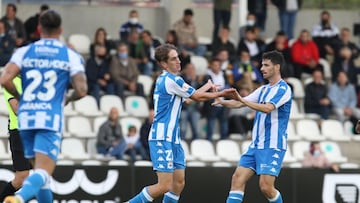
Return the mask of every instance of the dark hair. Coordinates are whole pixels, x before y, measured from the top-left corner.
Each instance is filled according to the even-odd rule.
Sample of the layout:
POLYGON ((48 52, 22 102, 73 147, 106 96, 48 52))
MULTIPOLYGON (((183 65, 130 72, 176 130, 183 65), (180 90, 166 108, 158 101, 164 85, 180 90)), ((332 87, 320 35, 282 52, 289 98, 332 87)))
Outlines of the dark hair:
POLYGON ((135 131, 136 133, 137 129, 136 126, 132 125, 131 124, 128 128, 129 133, 131 131, 135 131))
POLYGON ((282 53, 275 50, 273 51, 271 51, 263 53, 262 58, 264 60, 266 59, 271 61, 274 65, 279 64, 280 66, 280 70, 282 70, 285 63, 285 61, 284 57, 282 53))
POLYGON ((193 16, 193 11, 190 9, 185 9, 184 12, 184 16, 188 16, 189 15, 193 16))
POLYGON ((324 15, 329 15, 330 17, 330 12, 326 10, 325 10, 321 12, 321 16, 324 15))
POLYGON ((6 7, 13 7, 11 8, 15 11, 13 12, 17 12, 17 8, 15 4, 11 3, 10 3, 6 5, 8 6, 6 7))
MULTIPOLYGON (((171 42, 172 45, 173 44, 175 46, 177 46, 178 42, 178 39, 177 34, 175 30, 170 30, 166 33, 169 34, 173 37, 173 40, 175 41, 171 42)), ((166 43, 170 43, 170 42, 166 41, 166 43)))
POLYGON ((282 30, 279 31, 275 34, 278 36, 286 36, 286 33, 282 30))
POLYGON ((177 51, 177 49, 174 45, 170 44, 165 44, 158 46, 155 50, 155 57, 156 61, 161 62, 165 62, 167 61, 169 57, 168 55, 171 50, 173 50, 177 51))
POLYGON ((100 32, 104 32, 105 36, 105 41, 106 39, 107 33, 105 29, 101 27, 97 29, 94 36, 94 43, 97 44, 97 37, 100 32))
POLYGON ((141 33, 144 33, 151 37, 152 37, 152 33, 148 30, 145 30, 141 33))
POLYGON ((40 15, 39 22, 40 23, 42 30, 42 32, 49 34, 51 34, 55 32, 57 32, 61 25, 61 18, 59 14, 53 10, 49 10, 40 15))
POLYGON ((46 4, 42 4, 40 8, 41 13, 42 12, 48 10, 49 10, 49 6, 46 4))

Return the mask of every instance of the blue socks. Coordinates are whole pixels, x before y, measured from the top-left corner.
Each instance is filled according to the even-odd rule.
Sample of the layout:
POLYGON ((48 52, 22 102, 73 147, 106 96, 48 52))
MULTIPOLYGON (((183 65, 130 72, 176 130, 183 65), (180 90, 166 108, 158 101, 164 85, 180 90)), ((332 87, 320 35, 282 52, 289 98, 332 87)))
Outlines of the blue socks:
POLYGON ((276 196, 272 199, 268 199, 270 203, 283 203, 282 197, 279 191, 277 189, 277 192, 276 196))
MULTIPOLYGON (((35 169, 34 173, 27 177, 24 182, 22 188, 17 192, 16 193, 17 196, 19 196, 26 202, 38 194, 42 187, 47 183, 47 186, 49 182, 49 176, 47 172, 45 170, 41 169, 35 169)), ((50 195, 46 195, 46 197, 41 197, 45 199, 44 200, 39 202, 47 202, 51 203, 52 201, 52 193, 51 195, 51 199, 48 199, 50 195)), ((49 194, 47 193, 51 192, 49 186, 48 187, 49 189, 44 189, 50 191, 43 192, 49 194)), ((42 193, 41 196, 43 196, 42 193)))
POLYGON ((228 197, 226 201, 226 203, 241 203, 243 199, 244 193, 245 192, 239 191, 230 191, 228 197))
POLYGON ((162 203, 177 203, 179 199, 179 196, 172 192, 167 192, 166 194, 165 192, 162 203))
POLYGON ((129 203, 149 203, 153 201, 153 199, 150 195, 148 191, 148 187, 145 187, 141 192, 131 199, 130 198, 129 203))
POLYGON ((50 188, 44 188, 40 189, 40 190, 36 196, 36 199, 39 201, 37 202, 46 203, 52 203, 53 201, 53 194, 50 188))

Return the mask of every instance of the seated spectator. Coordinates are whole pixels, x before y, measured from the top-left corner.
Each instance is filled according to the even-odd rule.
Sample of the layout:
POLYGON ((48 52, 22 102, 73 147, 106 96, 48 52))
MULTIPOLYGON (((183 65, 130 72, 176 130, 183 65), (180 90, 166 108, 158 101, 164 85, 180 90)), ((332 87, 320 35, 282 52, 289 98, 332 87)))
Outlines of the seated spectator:
POLYGON ((221 50, 225 49, 228 51, 229 55, 230 61, 232 61, 235 59, 236 53, 235 45, 229 40, 230 34, 230 28, 228 27, 222 27, 220 30, 219 34, 215 39, 212 44, 212 55, 214 58, 217 54, 219 50, 221 50))
POLYGON ((242 50, 240 53, 240 60, 235 63, 233 69, 233 75, 235 86, 238 90, 245 86, 249 88, 251 92, 252 91, 254 90, 263 82, 263 78, 262 75, 260 71, 257 67, 253 65, 250 59, 251 59, 250 53, 246 50, 242 50))
POLYGON ((6 8, 6 14, 1 19, 5 24, 5 29, 7 34, 15 40, 16 47, 18 47, 22 46, 26 44, 26 34, 24 25, 22 21, 16 16, 17 12, 17 8, 15 4, 9 3, 6 8))
POLYGON ((125 90, 132 94, 145 97, 143 86, 137 81, 139 73, 135 60, 129 57, 128 46, 124 43, 120 43, 117 48, 117 55, 112 57, 110 68, 110 73, 115 83, 117 94, 123 99, 125 99, 125 90))
POLYGON ((284 31, 278 31, 273 41, 266 45, 265 50, 266 52, 275 50, 281 52, 283 55, 286 63, 283 70, 282 71, 282 75, 285 79, 287 77, 291 77, 294 75, 293 71, 294 71, 292 66, 291 59, 291 51, 289 47, 288 40, 288 38, 284 31))
POLYGON ((179 58, 181 62, 181 68, 184 68, 189 62, 190 64, 190 56, 189 52, 184 49, 183 49, 180 47, 179 47, 177 34, 175 30, 169 30, 166 35, 166 38, 165 43, 171 44, 178 48, 179 56, 179 58))
POLYGON ((106 94, 114 94, 115 92, 115 86, 110 74, 109 64, 107 60, 106 59, 106 49, 104 46, 98 45, 95 48, 95 52, 93 57, 91 57, 87 60, 85 70, 87 78, 88 88, 88 94, 94 96, 99 106, 100 104, 100 100, 101 92, 104 92, 106 94))
POLYGON ((216 60, 220 62, 220 66, 222 73, 223 74, 225 75, 227 82, 230 86, 233 86, 234 84, 233 71, 233 66, 231 61, 230 60, 228 51, 226 49, 223 49, 219 50, 215 58, 216 58, 216 60))
MULTIPOLYGON (((198 120, 199 122, 201 116, 200 113, 200 103, 191 101, 191 99, 186 99, 182 107, 180 118, 180 135, 182 139, 185 139, 188 124, 190 124, 191 131, 192 135, 192 139, 198 139, 199 137, 199 133, 198 120)), ((194 64, 190 63, 185 66, 185 68, 181 70, 181 75, 185 82, 196 89, 197 89, 202 86, 203 82, 196 74, 194 64)))
POLYGON ((342 121, 340 122, 344 122, 347 120, 351 119, 352 117, 358 120, 360 119, 360 109, 356 107, 357 102, 356 93, 354 86, 350 83, 348 82, 348 78, 345 72, 341 71, 338 74, 336 82, 332 83, 329 89, 329 93, 328 95, 331 101, 332 107, 333 110, 338 120, 342 121))
POLYGON ((294 43, 291 49, 291 56, 294 68, 294 76, 300 79, 301 79, 301 77, 302 73, 306 73, 311 74, 316 69, 321 69, 322 71, 322 67, 319 63, 319 59, 320 59, 318 48, 315 42, 311 40, 309 31, 305 30, 302 30, 299 37, 294 43))
POLYGON ((140 140, 142 144, 142 145, 146 152, 149 158, 150 156, 149 144, 148 139, 152 124, 154 120, 154 110, 152 107, 149 111, 149 115, 142 124, 141 128, 140 129, 140 140))
POLYGON ((309 151, 305 153, 304 158, 304 159, 302 162, 303 167, 319 168, 321 169, 328 168, 332 170, 334 172, 339 172, 339 168, 338 165, 330 163, 325 154, 321 149, 320 143, 316 141, 314 141, 310 143, 309 151))
POLYGON ((154 71, 158 70, 157 64, 155 58, 155 48, 161 44, 158 40, 153 38, 151 33, 149 30, 145 30, 141 34, 140 33, 141 37, 140 43, 142 51, 142 55, 140 59, 140 63, 138 65, 140 73, 145 75, 152 76, 154 71))
POLYGON ((39 18, 42 12, 49 10, 49 6, 47 4, 43 4, 40 8, 40 12, 35 14, 35 15, 30 17, 25 21, 24 25, 26 34, 27 34, 27 40, 30 42, 34 42, 40 39, 40 32, 38 27, 39 23, 39 18))
POLYGON ((250 27, 256 28, 254 29, 256 30, 261 28, 256 27, 256 16, 252 13, 248 13, 246 19, 246 24, 242 26, 240 26, 239 31, 239 38, 238 42, 239 41, 243 38, 245 38, 245 34, 247 29, 250 27))
POLYGON ((320 115, 322 119, 328 119, 330 111, 330 107, 331 103, 329 98, 328 97, 328 92, 327 87, 323 79, 323 74, 321 70, 315 70, 312 74, 313 81, 307 85, 306 84, 305 91, 305 102, 304 100, 305 113, 314 113, 320 115))
MULTIPOLYGON (((244 107, 242 108, 234 108, 230 109, 229 116, 229 134, 233 133, 240 134, 244 137, 246 137, 251 131, 253 126, 253 122, 255 117, 255 111, 248 107, 244 107)), ((240 96, 244 97, 248 96, 251 91, 250 90, 250 89, 244 86, 239 89, 239 92, 240 96)))
POLYGON ((248 27, 245 32, 245 37, 240 40, 238 46, 238 50, 237 52, 239 56, 242 50, 246 50, 250 53, 251 59, 252 62, 255 66, 260 67, 261 60, 262 54, 263 53, 265 48, 265 44, 262 40, 258 39, 258 37, 256 31, 254 27, 248 27))
POLYGON ((182 19, 176 21, 174 25, 173 26, 175 31, 176 31, 178 38, 179 47, 195 54, 196 55, 204 56, 206 52, 206 47, 207 46, 198 44, 198 38, 196 28, 196 26, 192 20, 193 16, 193 11, 190 9, 185 9, 183 15, 182 19))
POLYGON ((110 61, 111 57, 111 53, 110 53, 112 49, 115 49, 114 43, 110 40, 107 39, 107 33, 105 29, 101 27, 97 29, 94 36, 94 40, 90 46, 90 57, 94 57, 95 53, 95 47, 98 45, 102 46, 106 48, 105 59, 109 61, 110 61))
POLYGON ((126 137, 125 135, 125 141, 127 146, 126 149, 125 153, 130 155, 132 161, 134 162, 138 159, 137 158, 136 156, 139 154, 140 156, 141 154, 142 160, 149 160, 149 158, 144 148, 141 143, 139 134, 137 134, 137 130, 135 126, 130 126, 128 129, 128 133, 126 137))
MULTIPOLYGON (((209 141, 213 140, 213 136, 215 125, 216 119, 219 125, 219 129, 220 139, 226 139, 228 136, 228 115, 229 109, 224 106, 220 105, 212 106, 214 100, 210 100, 205 102, 204 103, 202 111, 207 121, 206 129, 207 127, 206 137, 209 141)), ((208 81, 208 78, 212 80, 213 84, 217 85, 220 90, 227 88, 230 86, 227 81, 226 76, 221 69, 220 61, 216 58, 211 60, 208 71, 208 75, 204 77, 204 81, 208 81)))
POLYGON ((334 48, 335 56, 335 60, 342 56, 338 55, 340 54, 340 49, 344 47, 346 47, 350 49, 352 54, 351 54, 353 58, 354 58, 358 57, 360 53, 360 49, 355 43, 351 41, 351 33, 349 28, 345 27, 346 28, 342 28, 340 32, 340 39, 334 48))
POLYGON ((15 40, 10 36, 6 33, 5 28, 5 24, 4 22, 0 20, 0 66, 5 66, 10 59, 14 50, 15 50, 16 45, 15 44, 15 40))
POLYGON ((333 64, 331 69, 332 73, 332 81, 335 82, 337 76, 340 71, 344 71, 349 79, 349 82, 355 86, 356 88, 358 85, 358 81, 357 77, 358 73, 358 67, 355 66, 354 58, 353 58, 351 49, 348 47, 342 47, 339 51, 339 56, 335 61, 333 64))
POLYGON ((331 16, 329 12, 324 10, 321 14, 320 19, 320 23, 314 26, 312 32, 312 37, 314 41, 317 45, 319 50, 320 58, 322 58, 326 59, 328 54, 329 55, 334 55, 334 51, 333 46, 338 43, 339 39, 339 30, 337 26, 333 23, 331 21, 331 16))
POLYGON ((120 36, 120 40, 124 42, 127 42, 129 34, 132 31, 136 31, 137 33, 141 33, 144 29, 143 25, 139 22, 139 15, 137 11, 135 10, 131 10, 129 13, 129 17, 128 21, 122 24, 120 28, 119 34, 120 36))
POLYGON ((123 156, 125 152, 127 146, 122 133, 122 128, 118 121, 119 119, 119 113, 117 108, 113 107, 112 107, 109 114, 108 119, 107 121, 100 126, 97 137, 97 141, 96 145, 98 153, 108 156, 113 156, 117 158, 115 159, 123 159, 123 156))

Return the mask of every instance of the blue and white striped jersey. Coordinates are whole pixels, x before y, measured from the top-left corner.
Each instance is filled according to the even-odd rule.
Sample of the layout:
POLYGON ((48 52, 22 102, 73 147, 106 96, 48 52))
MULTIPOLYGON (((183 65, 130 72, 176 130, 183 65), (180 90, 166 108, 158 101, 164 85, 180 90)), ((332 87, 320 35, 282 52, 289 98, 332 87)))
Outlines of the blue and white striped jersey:
POLYGON ((42 39, 34 43, 18 49, 13 55, 9 62, 15 63, 21 70, 22 86, 23 92, 21 96, 18 110, 19 130, 40 129, 45 129, 58 132, 62 131, 63 116, 64 100, 67 88, 71 78, 75 74, 79 72, 84 72, 83 60, 81 56, 56 39, 42 39))
POLYGON ((257 89, 252 93, 243 99, 254 102, 259 103, 270 103, 274 105, 275 109, 269 113, 265 113, 257 111, 255 116, 253 129, 252 136, 252 142, 250 146, 260 149, 266 149, 270 148, 281 149, 287 149, 287 128, 290 114, 292 99, 292 94, 291 89, 284 80, 280 80, 279 82, 271 86, 268 84, 262 86, 257 89))
POLYGON ((195 91, 195 89, 189 85, 179 76, 174 75, 166 71, 162 71, 164 72, 157 78, 153 97, 154 103, 154 119, 149 135, 149 140, 164 140, 170 142, 176 143, 180 143, 180 130, 179 119, 181 111, 182 104, 185 98, 189 98, 195 91))

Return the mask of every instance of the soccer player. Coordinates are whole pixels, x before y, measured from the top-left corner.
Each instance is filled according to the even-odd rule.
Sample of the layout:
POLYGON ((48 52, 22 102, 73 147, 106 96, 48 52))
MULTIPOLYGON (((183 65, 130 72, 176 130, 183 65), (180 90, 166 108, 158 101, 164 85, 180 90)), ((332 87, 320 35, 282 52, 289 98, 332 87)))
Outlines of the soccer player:
POLYGON ((157 172, 158 183, 146 187, 137 195, 128 201, 131 203, 145 203, 152 202, 154 198, 164 195, 163 199, 163 203, 174 203, 178 202, 181 193, 184 187, 185 181, 185 161, 184 152, 181 146, 180 141, 179 116, 180 116, 182 103, 186 98, 196 101, 203 101, 231 95, 236 91, 233 89, 226 89, 219 92, 206 92, 210 89, 216 89, 216 87, 210 80, 200 88, 196 90, 185 82, 178 74, 181 70, 179 57, 175 46, 169 44, 165 44, 156 48, 155 53, 155 57, 159 64, 163 68, 163 72, 157 79, 153 97, 155 114, 153 123, 149 135, 149 140, 150 154, 153 165, 153 169, 157 172))
POLYGON ((19 123, 19 130, 23 145, 25 158, 34 159, 34 171, 31 175, 27 177, 23 183, 22 189, 15 193, 15 196, 7 196, 4 201, 6 203, 21 203, 26 202, 35 196, 39 202, 52 202, 52 194, 49 183, 50 179, 55 167, 60 148, 63 117, 63 108, 66 103, 80 98, 86 95, 87 91, 86 78, 84 72, 83 60, 81 56, 57 40, 61 33, 61 18, 59 14, 54 11, 50 10, 42 13, 39 20, 40 26, 41 39, 27 46, 20 48, 15 52, 1 75, 0 82, 3 87, 19 101, 18 115, 19 123), (21 75, 23 93, 20 95, 16 89, 12 80, 20 73, 21 75), (74 90, 72 94, 65 98, 67 87, 71 81, 74 90))
POLYGON ((241 203, 243 199, 245 187, 247 182, 255 173, 260 176, 259 185, 262 192, 270 203, 283 203, 281 193, 274 186, 275 179, 279 175, 287 145, 287 128, 292 100, 292 93, 290 88, 287 84, 281 77, 280 73, 284 63, 283 55, 280 52, 274 51, 263 53, 261 71, 264 78, 270 82, 260 87, 249 95, 243 98, 237 92, 233 95, 232 100, 216 100, 213 105, 221 104, 230 108, 238 108, 247 106, 257 111, 256 113, 252 135, 252 142, 247 150, 240 159, 237 167, 232 177, 231 190, 227 198, 227 203, 241 203))
MULTIPOLYGON (((9 115, 9 123, 8 127, 9 135, 10 149, 12 154, 13 166, 15 171, 15 175, 14 179, 7 183, 4 187, 0 194, 0 202, 3 202, 4 198, 9 195, 12 195, 21 187, 24 180, 28 175, 31 168, 31 164, 30 164, 29 160, 24 157, 23 147, 22 144, 18 129, 18 119, 16 115, 18 107, 18 102, 5 88, 4 92, 4 96, 6 103, 9 115)), ((21 80, 19 76, 13 79, 13 82, 18 92, 21 93, 21 80)))

